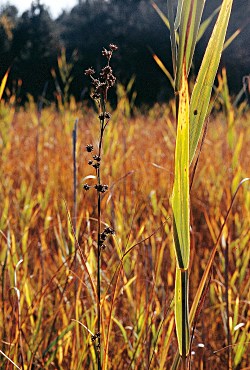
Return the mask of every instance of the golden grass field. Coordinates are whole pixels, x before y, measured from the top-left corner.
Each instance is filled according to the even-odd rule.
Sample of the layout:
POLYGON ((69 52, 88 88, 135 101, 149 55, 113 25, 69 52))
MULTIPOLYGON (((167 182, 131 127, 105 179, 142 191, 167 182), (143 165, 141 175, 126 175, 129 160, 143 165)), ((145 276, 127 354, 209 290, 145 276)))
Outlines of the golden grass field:
MULTIPOLYGON (((55 107, 45 108, 39 115, 32 101, 23 110, 1 103, 0 180, 0 258, 1 262, 0 335, 1 339, 0 368, 7 370, 15 368, 10 359, 21 369, 96 369, 95 343, 91 341, 96 325, 96 243, 97 239, 96 196, 94 189, 83 191, 83 183, 95 184, 95 179, 83 179, 94 172, 87 162, 91 157, 84 147, 88 144, 98 145, 98 115, 90 109, 72 106, 58 112, 55 107), (78 173, 76 229, 74 238, 73 194, 72 128, 78 117, 77 164, 78 173)), ((102 196, 102 224, 114 227, 115 235, 109 238, 102 253, 101 279, 102 349, 105 369, 170 369, 178 347, 175 334, 173 298, 174 292, 175 258, 172 240, 172 215, 170 200, 173 183, 175 133, 174 104, 170 102, 168 106, 157 105, 144 115, 138 112, 131 118, 120 108, 113 113, 104 138, 102 173, 103 183, 109 184, 109 191, 102 196)), ((233 369, 249 369, 249 361, 250 215, 250 187, 247 181, 239 190, 220 241, 213 267, 212 276, 197 317, 192 344, 192 369, 228 369, 228 355, 233 369)), ((190 297, 191 303, 239 182, 250 175, 250 113, 236 112, 233 126, 229 128, 227 114, 215 111, 208 120, 208 128, 191 191, 191 246, 190 297)))

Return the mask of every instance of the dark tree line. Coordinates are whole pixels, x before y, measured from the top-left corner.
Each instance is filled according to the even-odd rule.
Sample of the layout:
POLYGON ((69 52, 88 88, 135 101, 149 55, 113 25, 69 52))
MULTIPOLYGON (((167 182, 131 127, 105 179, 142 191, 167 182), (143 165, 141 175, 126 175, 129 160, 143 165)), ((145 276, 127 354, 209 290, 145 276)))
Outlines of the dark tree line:
MULTIPOLYGON (((155 63, 152 57, 152 50, 160 57, 171 72, 171 58, 169 36, 168 31, 148 0, 79 0, 77 5, 69 12, 63 12, 55 21, 50 16, 49 9, 38 0, 32 4, 31 9, 19 16, 16 8, 10 5, 0 8, 0 79, 7 69, 11 67, 9 85, 20 78, 23 82, 20 95, 24 102, 27 92, 33 95, 37 100, 47 82, 48 86, 46 97, 51 101, 56 87, 51 72, 52 68, 57 69, 57 57, 64 46, 68 58, 77 51, 78 56, 75 60, 72 72, 74 78, 69 91, 79 100, 83 98, 83 93, 89 84, 84 75, 84 70, 90 66, 99 69, 102 64, 101 49, 111 43, 117 44, 119 49, 113 62, 116 76, 123 84, 127 84, 133 74, 137 76, 134 88, 138 93, 138 104, 143 103, 150 104, 160 100, 167 100, 171 95, 171 89, 166 78, 155 63)), ((250 58, 249 43, 250 35, 248 22, 250 18, 250 5, 249 0, 235 0, 228 35, 229 37, 238 27, 242 29, 241 34, 225 52, 222 62, 228 69, 229 82, 232 92, 236 93, 241 87, 242 76, 249 74, 250 58)), ((212 25, 197 46, 194 72, 198 67, 203 52, 211 30, 212 25)), ((206 5, 204 19, 222 2, 218 0, 209 0, 206 5)), ((166 13, 166 0, 156 0, 157 5, 166 13)))

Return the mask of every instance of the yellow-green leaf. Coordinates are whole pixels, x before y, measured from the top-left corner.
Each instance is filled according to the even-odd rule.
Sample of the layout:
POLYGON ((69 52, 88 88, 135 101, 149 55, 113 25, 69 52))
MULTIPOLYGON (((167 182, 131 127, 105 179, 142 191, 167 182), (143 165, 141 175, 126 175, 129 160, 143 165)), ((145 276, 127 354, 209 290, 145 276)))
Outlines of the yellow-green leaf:
POLYGON ((155 61, 167 77, 169 80, 173 88, 174 88, 174 81, 170 73, 159 58, 156 54, 153 54, 153 57, 155 61))
POLYGON ((230 15, 232 6, 233 0, 224 0, 219 14, 206 50, 196 81, 192 94, 190 104, 190 163, 192 162, 198 143, 206 116, 210 100, 212 89, 220 60, 230 15))
POLYGON ((0 100, 1 100, 6 84, 9 73, 9 69, 8 69, 3 78, 0 86, 0 100))
POLYGON ((174 243, 178 267, 181 269, 187 269, 189 264, 190 244, 190 213, 189 206, 190 208, 189 185, 189 98, 187 77, 185 74, 185 64, 183 70, 182 84, 179 96, 178 121, 175 154, 175 172, 172 198, 173 220, 173 229, 174 243))
POLYGON ((169 21, 167 17, 160 9, 155 2, 151 0, 151 3, 153 7, 160 17, 164 23, 167 27, 169 29, 170 29, 170 25, 169 21))

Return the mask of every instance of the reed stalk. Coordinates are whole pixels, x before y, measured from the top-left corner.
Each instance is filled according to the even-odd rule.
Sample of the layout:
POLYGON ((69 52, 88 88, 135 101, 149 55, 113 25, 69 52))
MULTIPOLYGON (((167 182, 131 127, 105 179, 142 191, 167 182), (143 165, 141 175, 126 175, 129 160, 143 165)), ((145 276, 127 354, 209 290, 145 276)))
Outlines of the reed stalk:
MULTIPOLYGON (((93 77, 95 71, 91 68, 87 69, 85 72, 92 80, 93 85, 95 89, 92 97, 97 102, 99 109, 99 134, 97 154, 93 155, 93 160, 89 160, 88 164, 94 168, 96 172, 96 177, 97 183, 93 186, 97 192, 97 269, 97 304, 96 308, 97 314, 97 323, 96 334, 92 337, 92 341, 96 341, 96 350, 97 366, 98 370, 102 370, 102 349, 101 322, 101 256, 102 252, 106 247, 104 243, 109 234, 113 234, 114 230, 110 227, 106 227, 102 232, 102 213, 101 202, 102 196, 108 189, 108 185, 102 184, 102 174, 101 169, 103 165, 102 151, 104 132, 111 117, 110 113, 106 111, 107 97, 108 91, 114 84, 116 80, 111 67, 110 62, 113 52, 117 50, 117 46, 113 44, 109 44, 109 49, 103 49, 102 55, 107 58, 107 62, 106 66, 102 68, 99 78, 97 79, 93 77)), ((86 148, 88 152, 92 152, 94 148, 92 144, 88 144, 86 148)), ((88 184, 84 184, 83 189, 88 190, 92 187, 88 184)))

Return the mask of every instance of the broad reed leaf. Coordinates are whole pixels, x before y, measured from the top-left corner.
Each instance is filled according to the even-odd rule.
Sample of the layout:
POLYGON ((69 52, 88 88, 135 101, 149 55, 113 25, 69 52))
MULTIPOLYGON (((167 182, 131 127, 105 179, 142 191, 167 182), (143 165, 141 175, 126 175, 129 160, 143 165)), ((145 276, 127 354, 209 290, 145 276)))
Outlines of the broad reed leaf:
POLYGON ((179 97, 178 121, 176 142, 175 157, 175 174, 172 198, 173 220, 173 231, 175 251, 178 265, 178 268, 188 270, 190 249, 190 216, 189 177, 189 98, 187 77, 185 73, 185 63, 183 69, 183 73, 182 84, 179 97))
POLYGON ((190 163, 192 162, 198 143, 207 112, 210 100, 212 89, 219 64, 223 47, 228 24, 232 6, 233 0, 224 0, 210 39, 204 55, 203 59, 196 81, 192 94, 190 104, 190 163))
POLYGON ((188 271, 183 271, 177 268, 176 269, 175 292, 175 315, 176 329, 178 342, 179 352, 182 357, 186 358, 189 352, 190 344, 189 318, 188 297, 188 271))
MULTIPOLYGON (((179 92, 181 81, 182 71, 182 67, 185 61, 186 69, 186 75, 188 76, 192 63, 193 56, 195 47, 197 40, 198 32, 200 24, 205 2, 205 0, 185 0, 182 5, 181 16, 179 28, 179 44, 177 60, 177 66, 175 86, 175 90, 179 92)), ((178 13, 180 0, 178 6, 177 13, 177 17, 179 17, 178 13)), ((176 18, 176 22, 179 22, 178 18, 176 18)), ((177 24, 174 25, 177 26, 177 24)))

